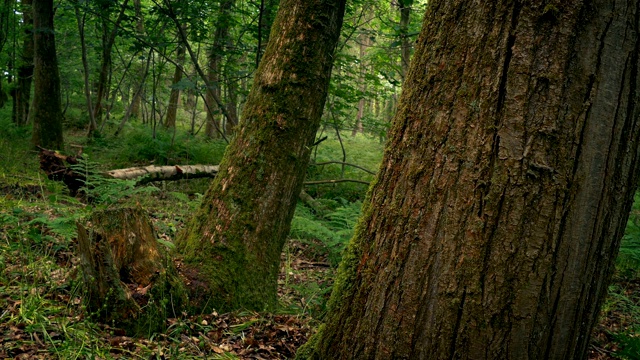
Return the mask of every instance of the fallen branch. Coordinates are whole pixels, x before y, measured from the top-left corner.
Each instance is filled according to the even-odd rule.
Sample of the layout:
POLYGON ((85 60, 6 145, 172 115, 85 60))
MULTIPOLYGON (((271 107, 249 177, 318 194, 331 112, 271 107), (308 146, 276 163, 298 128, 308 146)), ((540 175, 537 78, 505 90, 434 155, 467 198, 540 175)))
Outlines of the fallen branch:
POLYGON ((309 181, 302 183, 305 185, 313 185, 326 184, 339 183, 350 182, 363 184, 367 185, 371 184, 369 182, 355 179, 336 179, 334 180, 325 180, 313 181, 309 181))
POLYGON ((112 178, 126 180, 139 179, 136 184, 141 185, 156 181, 169 181, 185 179, 204 178, 212 178, 216 176, 220 167, 216 165, 188 165, 160 166, 150 165, 152 166, 130 168, 107 171, 102 175, 112 178))
MULTIPOLYGON (((110 178, 125 180, 132 180, 137 179, 137 185, 143 185, 151 182, 160 181, 171 181, 184 179, 207 178, 214 178, 217 174, 219 170, 219 165, 182 165, 160 166, 150 165, 152 166, 130 168, 113 170, 101 173, 102 176, 110 178)), ((80 156, 66 156, 53 151, 41 148, 40 159, 41 169, 47 174, 50 179, 64 181, 74 196, 82 185, 83 186, 86 179, 84 174, 74 171, 70 165, 78 165, 80 156)), ((331 179, 329 180, 307 181, 304 185, 334 184, 338 183, 351 182, 369 185, 369 182, 355 179, 331 179)), ((353 166, 374 174, 370 171, 353 164, 343 163, 347 165, 353 166)), ((314 165, 320 165, 332 163, 342 164, 341 162, 327 162, 314 165)), ((310 202, 306 196, 302 195, 303 200, 310 202)))
POLYGON ((338 161, 325 161, 327 162, 315 163, 311 163, 310 166, 319 166, 331 164, 338 164, 342 165, 349 166, 359 169, 368 173, 372 175, 376 175, 376 173, 375 172, 358 165, 355 164, 338 161))

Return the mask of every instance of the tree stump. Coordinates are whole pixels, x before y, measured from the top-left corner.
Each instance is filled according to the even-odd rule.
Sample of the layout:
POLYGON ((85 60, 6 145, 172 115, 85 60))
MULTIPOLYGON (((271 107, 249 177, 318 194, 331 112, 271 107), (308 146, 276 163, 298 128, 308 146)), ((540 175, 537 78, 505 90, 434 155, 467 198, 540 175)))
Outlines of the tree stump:
POLYGON ((145 212, 141 209, 123 208, 93 212, 85 225, 77 223, 80 263, 86 292, 85 303, 90 314, 100 321, 120 327, 132 334, 138 335, 162 330, 167 317, 177 316, 172 311, 178 311, 186 304, 187 296, 183 284, 167 254, 158 243, 155 232, 145 212))

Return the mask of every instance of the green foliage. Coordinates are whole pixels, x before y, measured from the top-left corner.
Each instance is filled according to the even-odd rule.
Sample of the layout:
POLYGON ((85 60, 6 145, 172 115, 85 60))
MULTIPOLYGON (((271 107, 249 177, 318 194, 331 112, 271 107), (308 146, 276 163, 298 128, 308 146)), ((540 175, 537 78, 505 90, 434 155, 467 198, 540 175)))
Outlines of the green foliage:
POLYGON ((617 268, 619 272, 626 276, 633 277, 637 276, 640 269, 640 197, 637 193, 636 195, 634 203, 621 244, 620 251, 616 261, 617 268))
POLYGON ((291 227, 290 237, 299 240, 305 241, 312 246, 316 247, 316 251, 327 254, 328 259, 333 267, 337 266, 341 259, 342 253, 352 235, 355 224, 360 215, 361 202, 350 203, 343 201, 342 205, 339 206, 321 218, 313 214, 311 210, 304 206, 298 204, 291 227), (316 240, 320 241, 322 248, 318 248, 316 240))
POLYGON ((173 131, 157 130, 155 138, 151 129, 137 127, 132 129, 127 133, 119 144, 115 144, 112 155, 118 163, 125 164, 137 163, 146 164, 153 163, 157 165, 178 164, 219 164, 227 144, 217 141, 208 141, 183 133, 174 135, 173 131))
POLYGON ((79 159, 79 164, 71 166, 74 171, 84 175, 85 178, 82 181, 85 185, 79 190, 84 193, 89 201, 95 205, 102 204, 108 206, 116 203, 120 200, 126 197, 130 197, 136 194, 153 192, 159 190, 152 186, 146 186, 136 187, 136 180, 130 180, 112 179, 100 175, 97 170, 98 164, 90 162, 86 156, 79 159))
POLYGON ((621 349, 613 353, 617 357, 621 359, 632 360, 640 360, 640 337, 636 334, 631 334, 624 333, 620 334, 614 334, 612 335, 614 339, 619 345, 621 349))

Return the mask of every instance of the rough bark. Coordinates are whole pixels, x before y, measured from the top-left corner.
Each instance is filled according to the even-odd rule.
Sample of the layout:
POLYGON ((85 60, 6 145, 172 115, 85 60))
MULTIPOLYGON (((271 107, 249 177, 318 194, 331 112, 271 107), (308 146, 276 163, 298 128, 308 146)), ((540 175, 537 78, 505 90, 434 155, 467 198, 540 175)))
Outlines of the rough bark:
POLYGON ((33 119, 33 130, 32 143, 36 146, 52 149, 63 149, 62 118, 60 83, 55 43, 53 0, 41 0, 33 2, 34 48, 34 80, 33 119))
POLYGON ((632 0, 602 1, 564 1, 546 5, 538 1, 479 2, 431 0, 379 174, 364 205, 363 216, 341 265, 325 326, 297 357, 320 359, 578 359, 586 357, 590 333, 605 294, 638 179, 639 108, 640 2, 632 0))
POLYGON ((123 208, 93 212, 86 225, 78 222, 78 250, 85 289, 84 301, 90 314, 102 322, 122 327, 129 332, 137 335, 153 333, 162 329, 167 318, 179 316, 174 310, 180 311, 187 302, 185 287, 175 268, 159 244, 153 227, 146 213, 140 209, 123 208))
POLYGON ((285 0, 280 5, 273 29, 272 37, 254 80, 254 84, 243 110, 243 122, 223 158, 218 175, 207 192, 199 209, 177 240, 177 248, 186 266, 198 271, 210 290, 210 301, 207 307, 222 310, 238 308, 263 309, 275 305, 280 255, 303 181, 306 168, 326 97, 334 50, 339 36, 345 5, 345 0, 285 0))

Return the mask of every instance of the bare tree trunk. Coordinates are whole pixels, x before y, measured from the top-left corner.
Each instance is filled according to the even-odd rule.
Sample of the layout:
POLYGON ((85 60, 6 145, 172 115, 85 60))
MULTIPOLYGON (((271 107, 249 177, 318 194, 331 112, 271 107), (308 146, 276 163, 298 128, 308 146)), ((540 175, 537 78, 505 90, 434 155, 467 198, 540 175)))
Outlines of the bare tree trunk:
POLYGON ((29 120, 30 103, 31 93, 31 85, 34 72, 34 45, 32 0, 21 0, 21 9, 23 16, 23 47, 19 59, 17 70, 18 74, 17 79, 17 84, 14 90, 14 106, 15 122, 19 125, 23 126, 27 124, 29 120))
MULTIPOLYGON (((209 138, 214 138, 221 129, 219 122, 220 116, 213 110, 219 108, 218 104, 215 102, 215 98, 221 99, 222 60, 225 50, 224 46, 228 41, 231 13, 235 0, 225 0, 220 3, 220 10, 213 41, 213 45, 210 50, 208 68, 208 80, 212 88, 208 89, 205 99, 207 109, 207 116, 205 128, 205 135, 209 138)), ((231 122, 228 118, 226 122, 231 122)), ((231 123, 231 128, 235 125, 231 123)))
MULTIPOLYGON (((14 0, 3 0, 0 4, 0 53, 7 41, 9 25, 12 21, 8 20, 14 11, 14 0)), ((4 107, 4 106, 8 99, 7 95, 3 87, 2 76, 0 76, 0 108, 4 107)), ((11 60, 9 63, 11 64, 11 60)))
POLYGON ((325 326, 297 357, 319 359, 585 359, 590 335, 606 291, 638 181, 640 147, 640 2, 633 0, 599 1, 571 0, 552 6, 536 1, 471 2, 460 0, 435 0, 430 3, 378 177, 363 207, 363 216, 341 264, 325 326))
POLYGON ((91 94, 89 72, 89 68, 88 64, 86 47, 85 36, 84 30, 85 24, 86 13, 82 15, 80 13, 79 5, 75 5, 75 12, 79 34, 81 47, 83 69, 84 87, 85 96, 90 120, 90 124, 95 124, 96 122, 95 116, 93 111, 93 107, 91 98, 91 94))
POLYGON ((258 26, 256 58, 256 68, 258 67, 261 59, 267 46, 269 40, 271 27, 273 25, 274 17, 278 3, 278 0, 261 0, 259 10, 258 26))
POLYGON ((264 309, 275 305, 280 256, 302 185, 306 169, 326 98, 335 48, 340 33, 346 0, 283 0, 273 28, 272 38, 257 72, 252 89, 243 112, 243 121, 236 136, 230 144, 220 166, 220 172, 207 192, 199 209, 176 242, 178 251, 183 258, 184 266, 193 270, 208 287, 204 296, 211 297, 207 307, 224 311, 237 308, 264 309))
MULTIPOLYGON (((172 88, 171 92, 165 120, 164 127, 169 128, 174 128, 176 124, 177 111, 178 109, 181 91, 177 88, 172 88)), ((178 44, 177 53, 177 66, 176 64, 173 80, 174 85, 179 83, 182 79, 183 73, 182 64, 184 64, 186 51, 184 46, 178 44)))
POLYGON ((33 131, 32 142, 34 146, 39 146, 50 149, 63 149, 62 118, 60 81, 55 43, 53 0, 37 0, 33 4, 34 44, 34 71, 35 89, 33 103, 33 131))
POLYGON ((364 115, 365 103, 366 99, 367 83, 365 76, 366 72, 366 59, 365 61, 367 47, 369 46, 369 35, 363 32, 359 35, 358 39, 359 47, 359 56, 360 60, 359 67, 360 75, 359 79, 360 83, 361 98, 358 102, 357 110, 356 119, 353 130, 351 135, 355 136, 359 133, 363 133, 363 128, 362 119, 364 115))
MULTIPOLYGON (((142 95, 144 92, 144 80, 146 77, 147 70, 144 69, 144 67, 140 66, 140 70, 138 76, 137 82, 135 82, 133 87, 134 91, 134 94, 131 101, 131 111, 130 116, 136 118, 140 118, 140 108, 142 95), (138 91, 139 88, 142 91, 138 91)), ((145 32, 144 25, 144 20, 141 5, 141 0, 134 0, 134 4, 135 14, 137 19, 136 26, 136 32, 138 36, 143 36, 145 32)))
POLYGON ((108 91, 107 82, 109 75, 109 70, 111 66, 111 55, 112 49, 120 24, 125 17, 125 12, 129 0, 124 0, 117 18, 116 18, 110 33, 108 24, 110 23, 107 14, 103 19, 102 59, 97 86, 96 99, 93 116, 89 126, 88 136, 91 137, 93 133, 97 128, 97 123, 100 119, 102 114, 102 106, 103 99, 108 91))
POLYGON ((411 52, 411 44, 408 32, 409 28, 410 15, 411 11, 411 5, 413 2, 413 0, 399 0, 400 18, 401 49, 401 67, 402 71, 401 74, 403 83, 406 78, 407 73, 409 68, 411 52))
POLYGON ((134 113, 136 105, 139 111, 140 102, 136 103, 135 99, 140 98, 144 87, 145 80, 149 70, 153 50, 150 50, 147 56, 145 67, 142 70, 142 76, 133 96, 134 101, 130 105, 127 109, 124 116, 119 125, 118 128, 114 134, 114 136, 118 136, 121 131, 123 130, 126 123, 134 113))

